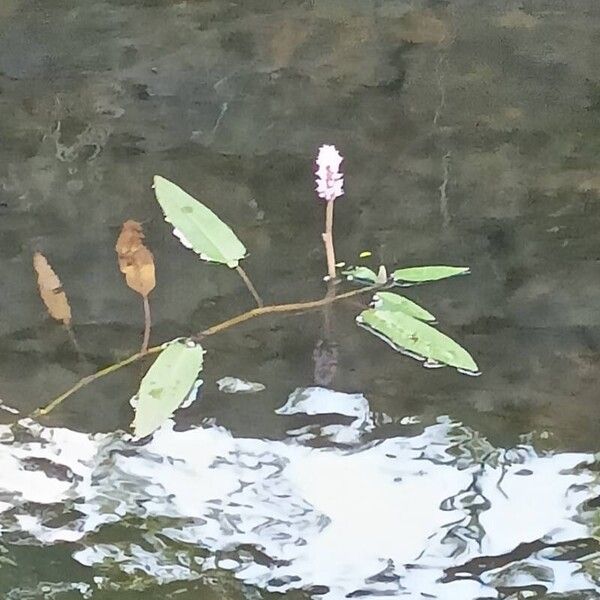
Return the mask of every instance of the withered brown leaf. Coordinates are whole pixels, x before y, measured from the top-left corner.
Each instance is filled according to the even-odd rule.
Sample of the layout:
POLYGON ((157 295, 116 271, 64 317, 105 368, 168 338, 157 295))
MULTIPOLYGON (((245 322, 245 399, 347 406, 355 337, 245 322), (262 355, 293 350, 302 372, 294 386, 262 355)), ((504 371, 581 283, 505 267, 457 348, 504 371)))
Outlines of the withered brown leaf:
POLYGON ((126 282, 129 287, 146 298, 156 285, 154 260, 151 252, 144 244, 144 234, 140 223, 129 219, 123 225, 115 246, 118 257, 119 270, 125 275, 126 282))
POLYGON ((36 252, 33 257, 33 265, 37 275, 39 291, 42 299, 50 315, 55 319, 61 321, 68 327, 71 321, 71 310, 60 280, 42 253, 36 252))

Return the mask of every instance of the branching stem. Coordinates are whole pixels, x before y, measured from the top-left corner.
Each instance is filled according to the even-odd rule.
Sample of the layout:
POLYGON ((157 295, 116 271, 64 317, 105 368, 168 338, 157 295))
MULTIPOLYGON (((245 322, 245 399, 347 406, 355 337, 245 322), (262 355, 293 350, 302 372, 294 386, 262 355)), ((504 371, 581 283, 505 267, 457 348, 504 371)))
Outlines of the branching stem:
MULTIPOLYGON (((365 287, 347 292, 334 296, 328 294, 323 298, 311 301, 258 307, 222 322, 191 336, 191 340, 198 341, 226 330, 252 319, 269 314, 282 313, 291 313, 317 309, 335 302, 378 290, 387 284, 376 284, 371 286, 365 287)), ((91 383, 149 355, 159 353, 163 348, 162 344, 147 349, 145 352, 138 352, 119 362, 108 366, 96 372, 81 379, 69 389, 46 405, 34 411, 30 416, 35 418, 46 415, 52 411, 68 398, 91 383)))

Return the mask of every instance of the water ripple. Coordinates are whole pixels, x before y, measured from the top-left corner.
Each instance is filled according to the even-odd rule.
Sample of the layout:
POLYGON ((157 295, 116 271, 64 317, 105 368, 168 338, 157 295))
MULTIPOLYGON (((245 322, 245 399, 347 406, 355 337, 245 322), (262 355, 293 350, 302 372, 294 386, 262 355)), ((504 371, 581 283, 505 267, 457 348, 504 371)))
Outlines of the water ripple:
MULTIPOLYGON (((319 414, 319 404, 328 414, 354 418, 353 423, 337 425, 336 436, 344 442, 318 448, 307 446, 302 435, 279 441, 238 438, 214 423, 177 433, 169 422, 146 444, 133 443, 123 433, 90 435, 59 428, 46 428, 28 419, 0 433, 0 522, 3 540, 38 545, 76 542, 75 560, 94 569, 96 587, 130 574, 160 583, 198 579, 214 568, 226 570, 245 583, 267 591, 312 590, 312 596, 330 599, 360 597, 427 597, 457 599, 506 596, 523 590, 531 594, 600 590, 593 566, 599 547, 592 535, 593 509, 583 510, 600 491, 591 455, 573 453, 547 454, 525 445, 508 449, 494 448, 474 431, 444 417, 415 436, 366 441, 374 426, 365 397, 331 392, 319 387, 294 392, 279 414, 319 414)), ((321 432, 313 427, 311 439, 321 434, 331 440, 331 423, 321 432)))

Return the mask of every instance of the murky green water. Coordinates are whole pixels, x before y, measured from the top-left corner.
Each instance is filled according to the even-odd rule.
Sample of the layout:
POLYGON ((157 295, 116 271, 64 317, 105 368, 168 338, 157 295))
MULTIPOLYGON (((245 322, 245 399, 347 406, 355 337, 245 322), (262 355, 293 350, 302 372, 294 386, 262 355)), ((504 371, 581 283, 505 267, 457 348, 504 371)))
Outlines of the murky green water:
POLYGON ((193 332, 252 307, 252 300, 234 273, 206 265, 180 246, 164 222, 149 185, 157 172, 175 181, 214 208, 236 231, 251 252, 244 264, 268 303, 317 298, 323 293, 322 207, 313 199, 312 161, 320 143, 335 143, 345 157, 346 195, 336 205, 336 244, 339 258, 353 264, 364 249, 374 252, 367 265, 466 264, 472 275, 411 290, 409 295, 439 316, 443 329, 473 352, 484 375, 466 378, 449 369, 427 371, 354 326, 358 306, 340 303, 331 310, 330 344, 337 344, 337 369, 315 369, 314 352, 324 334, 323 313, 263 318, 208 340, 202 396, 147 446, 134 446, 120 435, 132 419, 129 402, 142 373, 137 365, 83 391, 41 422, 10 428, 11 414, 2 412, 0 463, 0 592, 6 598, 226 598, 400 596, 449 598, 532 597, 594 598, 600 591, 596 534, 599 354, 600 97, 599 6, 595 0, 511 2, 356 0, 333 1, 3 0, 0 6, 0 274, 3 292, 0 319, 0 399, 26 416, 84 376, 139 349, 142 327, 142 302, 122 282, 113 248, 120 226, 128 217, 142 221, 156 261, 153 342, 193 332), (64 330, 46 316, 30 262, 35 249, 45 253, 61 278, 72 305, 74 330, 86 359, 80 360, 64 330), (214 381, 228 375, 263 383, 267 389, 254 396, 219 393, 214 381), (297 387, 316 395, 316 406, 275 411, 298 397, 297 387))

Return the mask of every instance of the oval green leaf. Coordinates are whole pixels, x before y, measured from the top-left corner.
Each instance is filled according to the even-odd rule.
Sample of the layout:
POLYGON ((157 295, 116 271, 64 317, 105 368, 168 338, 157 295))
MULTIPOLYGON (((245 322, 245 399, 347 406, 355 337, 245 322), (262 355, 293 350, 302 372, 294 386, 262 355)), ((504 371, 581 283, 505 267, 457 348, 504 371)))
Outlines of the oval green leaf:
POLYGON ((346 276, 348 280, 370 285, 376 283, 378 278, 377 274, 374 271, 367 267, 361 266, 357 266, 355 267, 351 267, 342 271, 342 275, 346 276))
POLYGON ((385 341, 395 349, 416 359, 425 361, 424 366, 433 367, 446 365, 454 367, 463 373, 471 375, 479 375, 478 366, 468 352, 453 340, 429 325, 400 311, 395 311, 372 309, 366 309, 357 318, 358 324, 385 341))
POLYGON ((232 268, 238 267, 239 262, 246 254, 246 249, 229 226, 224 223, 214 212, 172 182, 160 176, 154 176, 154 189, 156 197, 163 211, 166 221, 173 225, 175 235, 179 238, 183 245, 192 249, 204 260, 225 264, 232 268))
POLYGON ((394 282, 401 284, 415 284, 439 280, 460 275, 468 274, 470 271, 468 267, 440 266, 423 266, 419 267, 413 267, 398 269, 391 274, 394 282))
POLYGON ((140 438, 147 436, 158 428, 166 421, 188 396, 202 368, 204 351, 201 346, 190 341, 177 340, 168 344, 152 365, 142 380, 137 395, 137 403, 135 409, 135 415, 132 426, 135 437, 140 438))
POLYGON ((425 322, 432 322, 436 321, 435 316, 411 300, 403 296, 390 292, 379 292, 373 296, 373 304, 376 309, 392 311, 401 311, 410 316, 425 322))

